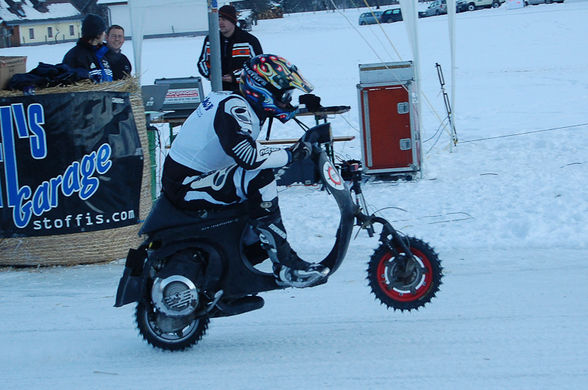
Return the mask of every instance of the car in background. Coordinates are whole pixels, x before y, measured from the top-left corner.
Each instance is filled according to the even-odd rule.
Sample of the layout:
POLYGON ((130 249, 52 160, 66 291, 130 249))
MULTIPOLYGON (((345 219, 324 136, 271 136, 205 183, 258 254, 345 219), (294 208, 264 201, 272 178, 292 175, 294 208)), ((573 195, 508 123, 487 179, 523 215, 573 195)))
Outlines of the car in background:
MULTIPOLYGON (((447 14, 447 9, 446 0, 436 0, 431 2, 426 10, 418 13, 419 17, 426 17, 438 15, 447 14)), ((468 9, 468 0, 456 0, 456 13, 467 11, 468 9)))
POLYGON ((525 0, 525 4, 526 6, 529 5, 545 4, 556 3, 562 3, 565 1, 563 0, 525 0))
POLYGON ((378 23, 383 13, 383 11, 369 11, 371 12, 366 12, 361 14, 359 17, 359 25, 363 25, 374 24, 378 23))
POLYGON ((506 0, 467 0, 467 9, 468 11, 472 11, 483 8, 497 8, 501 6, 505 1, 506 0))
POLYGON ((252 26, 251 22, 247 19, 238 19, 238 21, 237 26, 243 30, 246 31, 250 31, 252 30, 252 26))
POLYGON ((384 11, 380 18, 380 22, 383 23, 390 23, 403 20, 401 10, 400 8, 392 8, 394 9, 389 9, 384 11))
POLYGON ((418 16, 422 18, 423 17, 427 17, 445 14, 447 13, 447 8, 446 1, 444 0, 436 0, 432 2, 431 2, 425 11, 418 12, 418 16))
POLYGON ((456 3, 456 12, 458 13, 468 11, 468 4, 466 0, 457 0, 456 3))
POLYGON ((253 24, 257 24, 255 19, 254 21, 254 15, 253 10, 249 9, 240 9, 238 12, 238 17, 237 26, 243 30, 247 31, 251 31, 252 29, 253 24))

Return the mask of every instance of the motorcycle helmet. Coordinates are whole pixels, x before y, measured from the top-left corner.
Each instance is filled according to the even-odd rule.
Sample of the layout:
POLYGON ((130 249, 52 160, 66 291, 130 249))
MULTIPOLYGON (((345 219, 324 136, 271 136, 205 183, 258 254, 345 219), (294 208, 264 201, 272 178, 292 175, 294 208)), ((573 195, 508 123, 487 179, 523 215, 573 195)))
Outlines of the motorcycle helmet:
POLYGON ((291 105, 292 93, 296 88, 306 93, 313 91, 313 86, 300 75, 296 67, 283 58, 272 54, 262 54, 250 59, 244 64, 239 83, 242 95, 258 110, 262 110, 269 116, 278 118, 283 124, 295 116, 296 106, 291 105))

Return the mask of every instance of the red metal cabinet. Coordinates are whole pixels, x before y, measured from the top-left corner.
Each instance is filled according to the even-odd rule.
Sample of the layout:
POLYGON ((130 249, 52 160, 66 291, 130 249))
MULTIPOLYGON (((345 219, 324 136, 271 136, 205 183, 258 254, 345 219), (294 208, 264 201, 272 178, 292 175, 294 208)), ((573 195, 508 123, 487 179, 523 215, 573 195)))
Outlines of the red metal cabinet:
POLYGON ((369 174, 383 174, 407 176, 413 177, 421 170, 420 134, 418 124, 418 109, 411 62, 400 63, 391 63, 360 65, 360 83, 358 87, 358 94, 361 116, 360 120, 362 151, 362 160, 365 172, 369 174))

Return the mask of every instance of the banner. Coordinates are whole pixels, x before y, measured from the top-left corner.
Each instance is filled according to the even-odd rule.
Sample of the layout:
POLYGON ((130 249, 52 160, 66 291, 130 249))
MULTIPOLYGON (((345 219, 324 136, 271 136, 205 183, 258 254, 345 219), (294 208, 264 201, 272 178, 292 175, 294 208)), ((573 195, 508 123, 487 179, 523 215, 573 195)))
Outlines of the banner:
POLYGON ((40 236, 84 232, 116 228, 138 223, 143 159, 141 146, 128 93, 97 91, 0 98, 0 210, 1 216, 0 237, 40 236))

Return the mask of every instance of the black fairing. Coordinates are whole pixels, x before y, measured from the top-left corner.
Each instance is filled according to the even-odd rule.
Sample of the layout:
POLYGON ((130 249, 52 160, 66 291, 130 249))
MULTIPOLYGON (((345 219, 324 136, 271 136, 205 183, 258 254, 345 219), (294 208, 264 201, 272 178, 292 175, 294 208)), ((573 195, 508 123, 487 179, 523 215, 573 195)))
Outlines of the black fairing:
POLYGON ((114 307, 119 307, 140 300, 142 296, 143 282, 144 264, 148 254, 143 246, 137 249, 130 249, 128 253, 124 271, 118 286, 116 298, 114 307))
POLYGON ((318 162, 321 178, 326 190, 329 191, 336 201, 340 212, 340 220, 336 235, 336 240, 329 254, 320 262, 331 269, 331 274, 336 271, 342 262, 346 254, 351 238, 357 207, 354 203, 347 185, 340 175, 339 172, 328 158, 325 152, 322 152, 319 157, 318 162))
MULTIPOLYGON (((251 229, 246 211, 246 205, 224 208, 217 211, 192 212, 176 209, 165 196, 161 196, 155 203, 140 232, 148 235, 139 257, 153 263, 160 259, 168 259, 176 253, 187 250, 192 250, 202 255, 205 266, 203 288, 213 293, 222 289, 225 297, 237 297, 280 288, 275 282, 273 274, 265 273, 251 266, 245 258, 241 242, 251 229)), ((330 252, 321 262, 334 272, 340 265, 347 251, 353 228, 356 208, 347 186, 330 160, 318 144, 330 141, 330 124, 323 124, 307 131, 303 138, 315 144, 315 148, 312 159, 326 190, 336 199, 340 212, 340 220, 336 235, 336 240, 330 252)), ((149 266, 137 266, 137 260, 131 260, 129 256, 123 277, 121 278, 115 306, 120 306, 141 299, 143 293, 137 284, 144 285, 148 277, 149 266), (141 272, 142 276, 136 276, 139 268, 141 272), (143 278, 139 284, 137 278, 143 278)))

